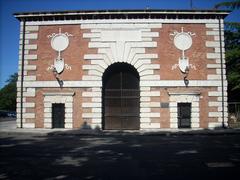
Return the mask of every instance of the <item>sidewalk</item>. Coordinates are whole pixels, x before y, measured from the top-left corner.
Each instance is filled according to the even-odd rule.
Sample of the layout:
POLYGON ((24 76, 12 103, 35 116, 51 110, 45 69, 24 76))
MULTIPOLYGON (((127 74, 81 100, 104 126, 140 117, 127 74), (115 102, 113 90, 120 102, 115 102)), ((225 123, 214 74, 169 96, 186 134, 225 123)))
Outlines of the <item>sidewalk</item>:
POLYGON ((39 128, 33 129, 23 129, 19 128, 11 129, 4 129, 0 128, 0 133, 9 134, 20 134, 18 135, 24 134, 39 135, 60 136, 68 135, 81 136, 87 135, 104 136, 115 136, 113 135, 119 136, 117 135, 123 136, 127 135, 154 136, 164 136, 185 135, 225 135, 240 134, 240 129, 222 129, 212 130, 206 129, 196 130, 186 129, 182 130, 176 129, 166 129, 158 131, 149 130, 149 131, 144 130, 134 131, 126 130, 128 131, 107 130, 101 131, 103 130, 83 129, 43 129, 39 128))
POLYGON ((103 130, 103 131, 99 129, 66 129, 45 129, 41 128, 29 129, 16 128, 16 121, 14 120, 3 120, 5 121, 0 121, 0 133, 9 134, 17 134, 22 135, 20 134, 45 135, 53 136, 74 135, 78 136, 85 135, 107 136, 112 135, 135 135, 156 136, 162 135, 164 136, 185 135, 221 135, 240 134, 240 128, 233 129, 231 128, 224 129, 220 128, 212 130, 210 129, 172 129, 150 130, 126 130, 122 131, 116 130, 103 130))

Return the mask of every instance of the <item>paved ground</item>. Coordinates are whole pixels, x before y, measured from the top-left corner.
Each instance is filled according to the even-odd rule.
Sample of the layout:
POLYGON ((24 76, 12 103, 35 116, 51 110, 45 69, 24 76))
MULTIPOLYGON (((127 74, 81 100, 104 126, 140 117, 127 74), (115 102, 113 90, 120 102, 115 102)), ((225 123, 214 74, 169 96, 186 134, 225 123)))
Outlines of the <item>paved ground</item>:
POLYGON ((3 130, 9 130, 16 129, 16 119, 14 118, 0 118, 0 131, 3 130))
POLYGON ((14 134, 0 133, 0 179, 98 179, 107 179, 111 180, 118 179, 191 179, 229 179, 238 177, 240 170, 240 134, 190 135, 179 135, 171 134, 167 136, 163 135, 102 135, 98 136, 94 135, 59 134, 30 134, 26 133, 18 134, 14 134))

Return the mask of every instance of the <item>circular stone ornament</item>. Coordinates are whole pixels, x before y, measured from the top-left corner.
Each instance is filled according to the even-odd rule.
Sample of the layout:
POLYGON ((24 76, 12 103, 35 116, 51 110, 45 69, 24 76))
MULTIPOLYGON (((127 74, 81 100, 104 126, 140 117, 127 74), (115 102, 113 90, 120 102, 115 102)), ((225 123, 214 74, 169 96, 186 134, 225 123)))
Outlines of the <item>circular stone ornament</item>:
POLYGON ((52 48, 57 51, 62 51, 66 49, 68 47, 69 43, 69 37, 68 39, 67 35, 63 34, 58 34, 52 38, 51 43, 52 48))
POLYGON ((191 37, 188 33, 182 32, 178 34, 174 37, 174 44, 178 49, 183 51, 189 49, 192 45, 192 39, 191 37))

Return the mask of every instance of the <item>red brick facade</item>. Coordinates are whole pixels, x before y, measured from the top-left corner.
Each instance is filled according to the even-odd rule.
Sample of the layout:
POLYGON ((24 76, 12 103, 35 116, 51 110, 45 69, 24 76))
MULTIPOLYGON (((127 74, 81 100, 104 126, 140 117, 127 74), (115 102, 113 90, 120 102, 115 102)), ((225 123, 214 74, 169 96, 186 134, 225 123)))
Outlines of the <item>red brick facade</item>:
MULTIPOLYGON (((93 23, 85 21, 74 22, 70 20, 55 22, 51 21, 27 22, 25 26, 25 58, 24 81, 23 111, 25 115, 20 119, 21 98, 20 91, 21 71, 19 71, 18 95, 18 126, 22 120, 23 127, 51 128, 51 103, 64 103, 66 108, 66 128, 81 128, 84 123, 94 127, 102 127, 102 115, 103 111, 102 94, 102 76, 107 67, 117 62, 130 64, 138 71, 140 79, 140 111, 139 115, 140 129, 146 129, 177 128, 177 105, 182 102, 192 104, 191 118, 192 124, 191 128, 210 128, 220 126, 222 122, 220 64, 220 47, 218 21, 214 19, 201 20, 192 18, 191 20, 179 20, 179 22, 172 20, 163 20, 146 22, 139 19, 135 22, 119 19, 118 23, 110 19, 104 23, 100 20, 93 23), (182 31, 187 32, 195 33, 192 37, 192 46, 184 52, 190 63, 188 79, 190 84, 187 88, 183 82, 184 75, 177 66, 179 59, 182 55, 182 51, 176 48, 173 41, 174 37, 170 34, 182 31), (69 46, 60 54, 69 68, 65 67, 62 73, 57 76, 63 81, 63 87, 60 87, 51 68, 58 54, 51 46, 51 34, 60 32, 70 34, 69 39, 69 46), (133 37, 128 37, 128 33, 133 33, 133 37)), ((226 102, 226 78, 224 74, 224 102, 226 102)), ((21 29, 21 41, 23 38, 23 23, 21 29)), ((20 52, 23 45, 20 40, 20 52)), ((19 70, 22 68, 20 58, 19 70)))

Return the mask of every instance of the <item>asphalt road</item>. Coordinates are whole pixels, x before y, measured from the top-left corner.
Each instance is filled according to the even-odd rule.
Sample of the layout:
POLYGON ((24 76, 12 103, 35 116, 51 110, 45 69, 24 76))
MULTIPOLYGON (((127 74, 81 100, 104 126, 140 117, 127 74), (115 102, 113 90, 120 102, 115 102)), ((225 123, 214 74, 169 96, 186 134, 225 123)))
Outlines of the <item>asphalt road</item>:
POLYGON ((240 134, 222 135, 177 135, 172 136, 120 135, 81 136, 79 135, 56 135, 18 134, 14 135, 2 133, 0 139, 0 179, 98 179, 108 179, 110 180, 119 179, 123 180, 128 179, 192 179, 229 179, 239 177, 240 167, 240 134))

